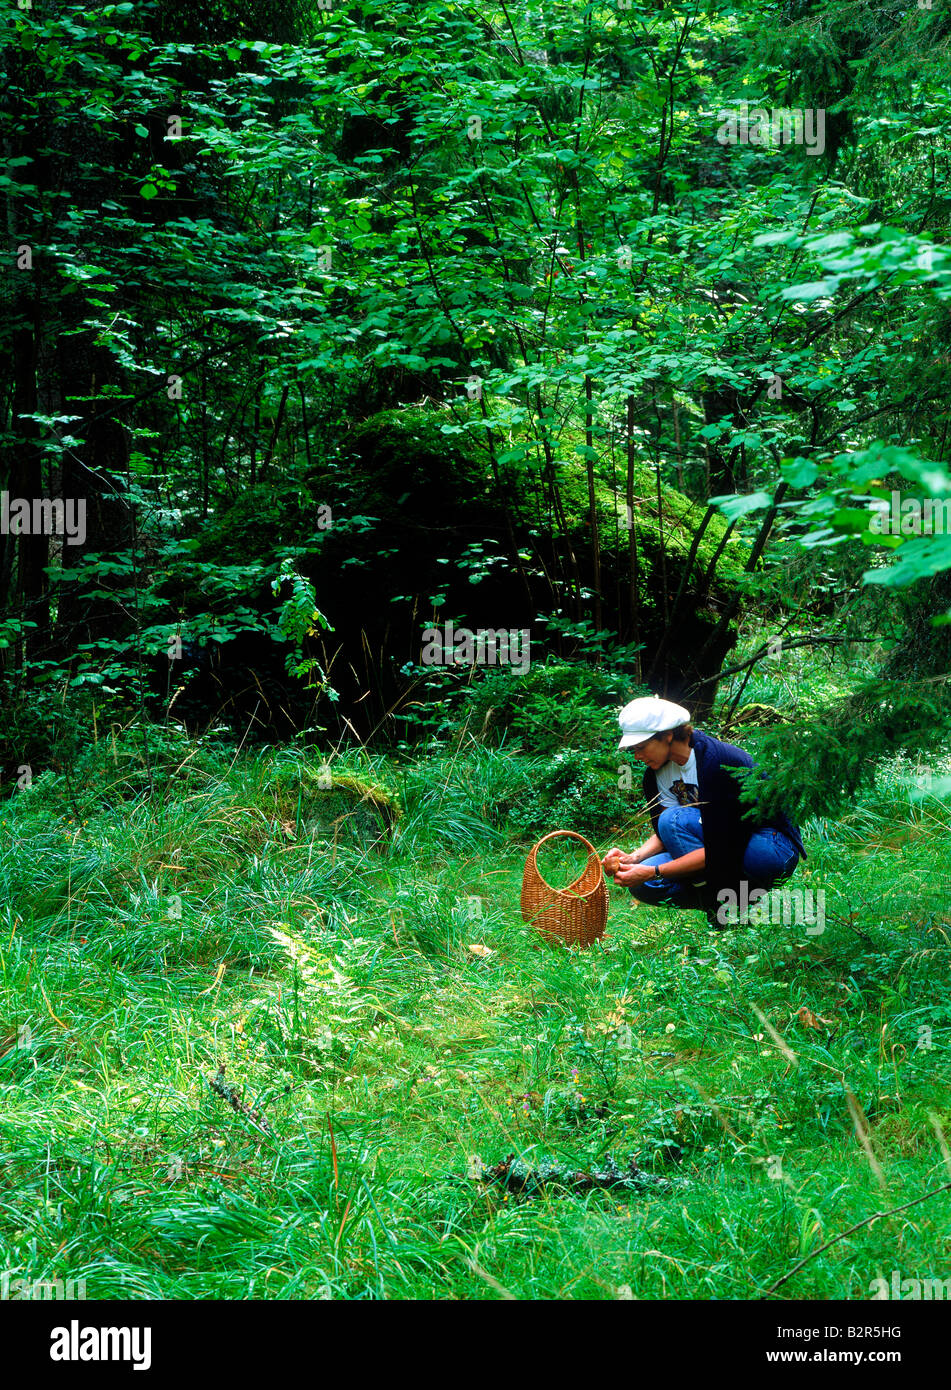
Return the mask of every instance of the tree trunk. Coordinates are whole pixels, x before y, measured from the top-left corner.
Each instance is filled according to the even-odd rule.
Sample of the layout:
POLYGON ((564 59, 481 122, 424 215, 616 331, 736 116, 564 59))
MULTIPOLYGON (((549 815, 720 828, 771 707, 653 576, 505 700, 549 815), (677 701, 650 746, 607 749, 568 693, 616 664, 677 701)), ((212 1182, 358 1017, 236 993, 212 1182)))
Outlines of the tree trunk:
MULTIPOLYGON (((69 432, 81 442, 64 450, 62 468, 62 497, 85 500, 86 520, 85 544, 63 546, 63 571, 76 568, 89 553, 113 555, 130 550, 133 537, 132 517, 123 485, 128 463, 127 436, 118 416, 121 405, 105 388, 121 387, 118 371, 108 351, 95 343, 91 334, 83 332, 60 335, 58 350, 62 413, 80 417, 69 425, 69 432)), ((128 596, 121 593, 128 581, 121 576, 97 577, 64 583, 57 618, 57 644, 67 652, 75 651, 77 644, 131 631, 134 619, 128 596), (101 596, 102 589, 115 589, 115 598, 101 596)))

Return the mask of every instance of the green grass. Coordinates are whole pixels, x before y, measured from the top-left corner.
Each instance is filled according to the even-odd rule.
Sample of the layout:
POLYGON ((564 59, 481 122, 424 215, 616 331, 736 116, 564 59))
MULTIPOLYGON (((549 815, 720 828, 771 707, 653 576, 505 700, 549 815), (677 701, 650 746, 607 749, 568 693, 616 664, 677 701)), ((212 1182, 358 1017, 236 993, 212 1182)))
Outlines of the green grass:
MULTIPOLYGON (((758 1298, 817 1247, 877 1210, 902 1205, 950 1180, 937 1130, 951 1136, 948 870, 951 814, 948 802, 910 800, 899 759, 883 765, 875 792, 840 821, 805 826, 810 858, 791 885, 825 891, 826 930, 762 924, 714 934, 700 914, 636 908, 614 888, 606 941, 584 953, 548 948, 521 919, 517 902, 526 847, 507 830, 506 810, 531 783, 536 761, 473 745, 397 764, 353 754, 333 766, 397 797, 404 813, 390 827, 367 800, 317 791, 292 752, 246 756, 209 746, 190 757, 170 746, 155 761, 150 782, 133 751, 98 746, 71 784, 48 774, 4 805, 0 865, 0 1238, 3 1267, 14 1280, 85 1279, 87 1298, 758 1298), (577 1169, 613 1156, 671 1180, 650 1189, 516 1196, 468 1176, 474 1156, 490 1166, 514 1153, 532 1167, 549 1160, 577 1169), (249 1112, 236 1110, 208 1084, 221 1066, 249 1112)), ((776 1298, 866 1298, 874 1277, 943 1277, 951 1260, 951 1192, 867 1226, 807 1262, 776 1298)))

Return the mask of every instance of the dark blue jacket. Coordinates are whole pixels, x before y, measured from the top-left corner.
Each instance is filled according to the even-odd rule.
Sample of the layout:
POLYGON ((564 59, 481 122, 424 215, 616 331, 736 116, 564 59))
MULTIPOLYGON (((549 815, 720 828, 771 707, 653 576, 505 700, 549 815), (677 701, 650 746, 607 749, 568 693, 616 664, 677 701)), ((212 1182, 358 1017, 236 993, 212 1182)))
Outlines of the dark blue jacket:
MULTIPOLYGON (((705 859, 703 896, 716 904, 718 891, 727 887, 739 894, 739 884, 743 877, 743 857, 750 838, 758 829, 773 828, 787 836, 804 859, 806 855, 799 831, 786 814, 780 812, 765 820, 756 817, 755 808, 740 802, 740 782, 731 772, 731 768, 755 766, 752 757, 742 749, 695 730, 689 739, 696 758, 700 813, 703 828, 705 859), (753 812, 744 820, 743 811, 753 812)), ((643 787, 655 835, 662 807, 659 799, 655 773, 649 768, 644 772, 643 787)))

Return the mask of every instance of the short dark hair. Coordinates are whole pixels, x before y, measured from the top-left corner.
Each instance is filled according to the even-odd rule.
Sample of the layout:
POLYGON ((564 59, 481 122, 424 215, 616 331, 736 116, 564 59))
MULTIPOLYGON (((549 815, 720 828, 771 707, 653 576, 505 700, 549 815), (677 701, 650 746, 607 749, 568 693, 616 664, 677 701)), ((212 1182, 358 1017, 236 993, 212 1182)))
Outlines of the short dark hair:
POLYGON ((671 731, 675 741, 684 741, 689 739, 693 732, 693 726, 691 722, 687 722, 678 726, 671 731))

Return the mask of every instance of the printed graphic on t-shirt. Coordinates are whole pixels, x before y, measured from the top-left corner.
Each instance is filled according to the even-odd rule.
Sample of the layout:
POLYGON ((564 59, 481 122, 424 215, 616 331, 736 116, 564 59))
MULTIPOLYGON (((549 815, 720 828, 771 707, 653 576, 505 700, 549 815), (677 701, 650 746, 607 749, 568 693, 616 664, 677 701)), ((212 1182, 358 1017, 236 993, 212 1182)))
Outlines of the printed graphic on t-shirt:
POLYGON ((671 784, 670 790, 681 806, 697 805, 699 801, 699 787, 695 784, 685 783, 681 778, 671 784))
POLYGON ((680 806, 694 806, 699 804, 699 790, 695 754, 692 748, 687 763, 681 766, 671 760, 655 773, 659 799, 664 808, 680 806))

